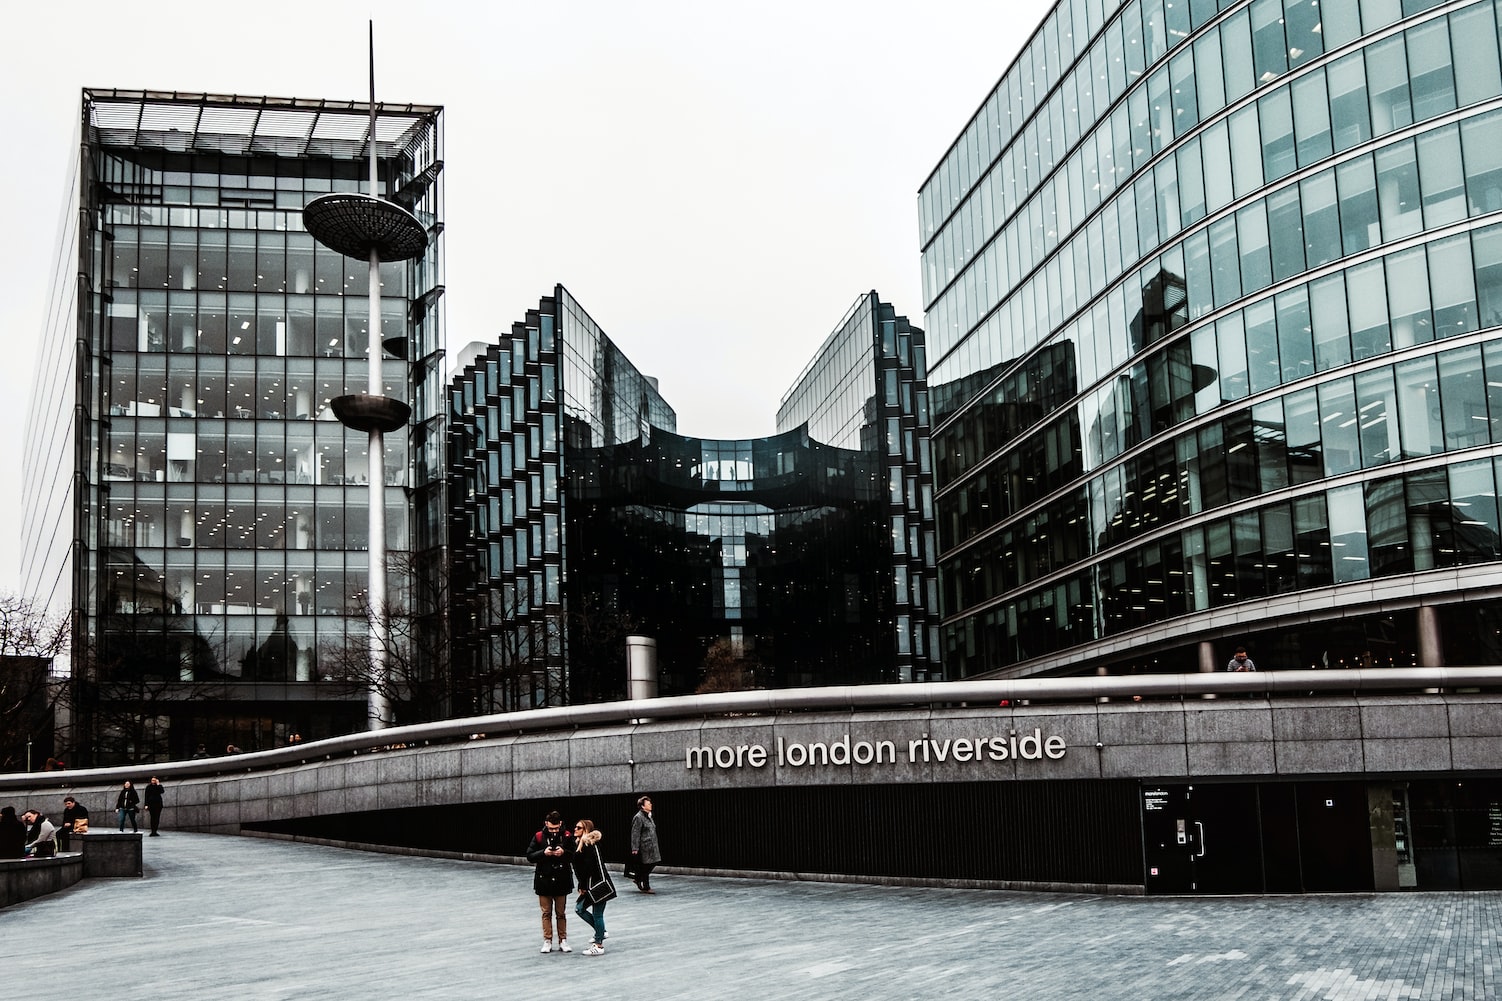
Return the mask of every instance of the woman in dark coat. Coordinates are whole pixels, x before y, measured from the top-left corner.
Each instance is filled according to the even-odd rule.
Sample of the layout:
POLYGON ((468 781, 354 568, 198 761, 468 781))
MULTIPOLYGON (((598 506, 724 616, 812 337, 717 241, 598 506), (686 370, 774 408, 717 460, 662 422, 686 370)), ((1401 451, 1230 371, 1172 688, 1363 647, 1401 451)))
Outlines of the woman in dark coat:
POLYGON ((580 820, 575 829, 576 847, 573 863, 579 886, 579 895, 576 901, 576 914, 594 929, 593 944, 583 953, 587 956, 603 956, 606 931, 604 911, 607 902, 615 896, 616 892, 600 853, 599 844, 602 836, 590 820, 580 820))
POLYGON ((20 820, 12 806, 0 807, 0 858, 9 859, 23 858, 25 853, 26 835, 26 825, 20 820))
POLYGON ((137 815, 140 799, 130 780, 125 780, 118 796, 116 805, 119 830, 124 831, 126 819, 129 818, 134 833, 139 833, 139 828, 137 822, 137 815))
POLYGON ((638 801, 639 811, 633 818, 630 837, 631 859, 629 874, 641 892, 649 894, 654 893, 650 884, 651 873, 661 858, 655 823, 652 817, 653 804, 650 796, 642 796, 638 801))

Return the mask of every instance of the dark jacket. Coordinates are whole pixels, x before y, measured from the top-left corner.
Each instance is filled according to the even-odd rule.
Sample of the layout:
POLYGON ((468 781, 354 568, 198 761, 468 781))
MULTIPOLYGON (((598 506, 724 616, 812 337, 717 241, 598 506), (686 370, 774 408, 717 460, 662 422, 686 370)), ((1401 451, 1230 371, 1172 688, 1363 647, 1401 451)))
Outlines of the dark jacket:
POLYGON ((65 808, 62 815, 63 826, 67 831, 72 831, 74 822, 81 819, 86 820, 90 817, 87 809, 80 804, 75 804, 74 806, 65 808))
POLYGON ((139 802, 139 796, 135 788, 132 787, 128 789, 122 787, 117 798, 116 809, 124 809, 130 811, 134 811, 138 808, 139 802))
POLYGON ((16 815, 13 808, 5 807, 0 812, 0 858, 9 859, 16 859, 24 857, 26 841, 26 826, 16 815))
POLYGON ((600 852, 599 845, 602 834, 597 830, 587 832, 579 842, 574 857, 573 867, 579 883, 580 893, 593 903, 595 899, 586 891, 589 886, 602 880, 610 886, 611 892, 607 899, 614 894, 614 886, 600 852))
POLYGON ((631 832, 631 851, 642 865, 655 865, 661 862, 660 850, 654 820, 644 811, 639 810, 633 818, 631 832))
POLYGON ((570 866, 574 858, 576 847, 572 833, 563 828, 552 834, 544 828, 535 834, 526 853, 528 861, 535 864, 534 891, 538 896, 566 896, 573 888, 573 879, 570 866), (565 853, 560 856, 550 856, 543 853, 550 847, 562 847, 565 853))
POLYGON ((160 809, 163 805, 163 799, 164 787, 159 784, 152 784, 148 783, 145 787, 145 804, 148 809, 160 809))

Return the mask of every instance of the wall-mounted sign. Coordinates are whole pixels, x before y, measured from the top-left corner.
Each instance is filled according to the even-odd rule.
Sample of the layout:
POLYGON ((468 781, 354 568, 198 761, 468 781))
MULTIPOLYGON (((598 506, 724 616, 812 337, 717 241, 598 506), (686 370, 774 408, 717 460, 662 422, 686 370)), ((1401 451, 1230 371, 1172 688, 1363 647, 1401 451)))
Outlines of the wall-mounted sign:
POLYGON ((1068 748, 1063 737, 1055 735, 1044 736, 1040 728, 1027 732, 1010 731, 1006 736, 985 736, 938 739, 926 734, 903 743, 890 740, 852 741, 848 732, 836 741, 791 742, 779 737, 771 748, 761 744, 701 745, 685 748, 686 769, 762 768, 770 764, 780 768, 859 765, 864 766, 894 765, 899 762, 933 764, 1003 762, 1017 760, 1063 759, 1068 748))

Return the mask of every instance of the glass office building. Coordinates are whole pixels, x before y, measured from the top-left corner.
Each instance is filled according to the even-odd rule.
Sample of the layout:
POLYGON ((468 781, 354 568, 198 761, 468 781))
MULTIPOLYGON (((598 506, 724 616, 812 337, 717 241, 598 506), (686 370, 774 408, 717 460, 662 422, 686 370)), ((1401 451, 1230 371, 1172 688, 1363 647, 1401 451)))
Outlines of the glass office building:
POLYGON ((451 539, 456 703, 480 711, 623 698, 626 690, 625 636, 644 633, 657 641, 660 694, 692 693, 714 657, 742 666, 732 687, 771 687, 927 679, 937 676, 932 543, 921 531, 929 480, 922 334, 873 293, 861 297, 784 399, 775 436, 743 440, 706 440, 677 435, 675 412, 561 285, 499 341, 464 359, 450 391, 451 539))
POLYGON ((1247 642, 1261 668, 1497 662, 1502 653, 1497 486, 1502 452, 1502 83, 1496 3, 1416 0, 1064 0, 1051 11, 921 189, 919 211, 929 349, 945 666, 951 677, 1091 671, 1172 671, 1222 668, 1236 642, 1247 642))
POLYGON ((365 619, 351 615, 367 582, 367 436, 346 431, 330 411, 329 400, 367 384, 367 267, 317 245, 302 225, 302 206, 322 193, 367 189, 369 141, 377 144, 382 194, 411 209, 434 236, 423 258, 381 268, 384 393, 413 405, 410 431, 386 436, 388 542, 392 551, 441 549, 441 108, 379 105, 373 137, 366 103, 91 90, 83 93, 80 137, 61 234, 42 360, 28 427, 24 563, 26 592, 48 607, 73 611, 74 761, 186 756, 199 743, 266 748, 294 731, 308 737, 365 728, 364 695, 336 678, 351 640, 367 633, 365 619))

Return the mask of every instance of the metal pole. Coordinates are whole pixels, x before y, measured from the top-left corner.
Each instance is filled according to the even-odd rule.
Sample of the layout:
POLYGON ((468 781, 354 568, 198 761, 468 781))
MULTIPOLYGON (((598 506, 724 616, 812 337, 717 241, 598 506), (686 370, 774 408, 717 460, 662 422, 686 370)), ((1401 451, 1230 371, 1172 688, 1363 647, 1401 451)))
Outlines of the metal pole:
MULTIPOLYGON (((369 432, 368 448, 369 470, 368 532, 369 546, 370 655, 372 675, 369 699, 370 729, 381 729, 392 725, 386 643, 387 639, 386 550, 384 510, 384 445, 381 430, 375 429, 369 432)), ((369 322, 368 339, 368 393, 375 398, 382 395, 381 363, 382 355, 379 268, 379 253, 373 248, 369 252, 368 287, 369 322)), ((380 197, 377 157, 376 107, 373 21, 371 19, 369 50, 370 81, 369 114, 369 176, 371 197, 380 197)))

